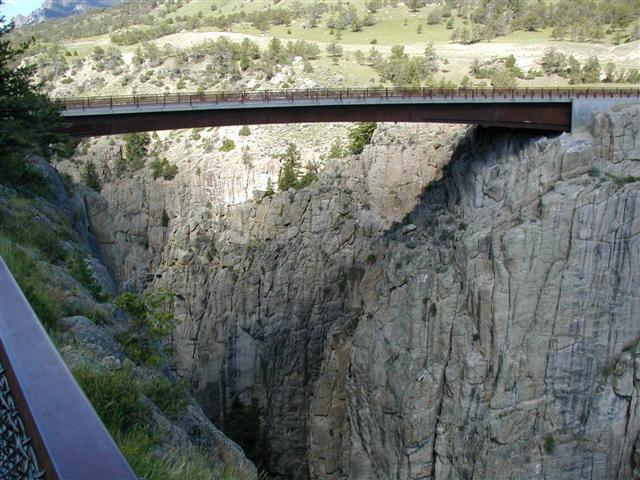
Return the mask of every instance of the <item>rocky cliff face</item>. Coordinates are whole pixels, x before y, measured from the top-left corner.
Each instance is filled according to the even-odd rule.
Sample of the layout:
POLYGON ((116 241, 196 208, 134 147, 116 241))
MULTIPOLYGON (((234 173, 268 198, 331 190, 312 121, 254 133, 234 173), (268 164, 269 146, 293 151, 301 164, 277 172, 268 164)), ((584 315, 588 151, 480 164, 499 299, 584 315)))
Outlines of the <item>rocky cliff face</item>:
MULTIPOLYGON (((177 213, 159 242, 149 279, 177 292, 179 325, 173 336, 178 370, 193 381, 206 414, 222 424, 234 398, 246 403, 256 398, 263 409, 262 439, 272 472, 293 478, 630 478, 634 470, 634 445, 640 429, 637 406, 640 325, 638 196, 640 109, 628 107, 597 117, 591 133, 545 137, 519 133, 446 127, 381 126, 363 156, 329 164, 324 179, 310 187, 236 205, 194 205, 177 213)), ((103 220, 93 214, 94 231, 127 231, 113 213, 103 220)), ((130 193, 121 188, 121 195, 141 195, 140 204, 155 205, 153 189, 130 193)), ((115 247, 114 263, 132 253, 115 247)))

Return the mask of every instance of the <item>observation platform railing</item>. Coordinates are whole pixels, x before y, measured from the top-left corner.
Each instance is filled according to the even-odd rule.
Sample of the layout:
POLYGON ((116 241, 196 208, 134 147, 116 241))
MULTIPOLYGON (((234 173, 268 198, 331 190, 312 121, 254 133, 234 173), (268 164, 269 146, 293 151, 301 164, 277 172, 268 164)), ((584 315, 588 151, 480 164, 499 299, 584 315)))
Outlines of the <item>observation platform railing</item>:
POLYGON ((61 358, 1 257, 0 260, 0 480, 136 480, 135 475, 61 358))

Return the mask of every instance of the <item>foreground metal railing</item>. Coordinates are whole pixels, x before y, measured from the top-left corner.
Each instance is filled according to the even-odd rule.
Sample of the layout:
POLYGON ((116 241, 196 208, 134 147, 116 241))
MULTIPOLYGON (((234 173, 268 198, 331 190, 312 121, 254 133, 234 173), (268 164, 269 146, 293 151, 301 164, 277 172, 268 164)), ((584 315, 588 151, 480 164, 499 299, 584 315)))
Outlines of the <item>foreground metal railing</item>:
POLYGON ((62 360, 2 259, 0 258, 0 431, 0 479, 95 480, 134 480, 136 477, 62 360))
POLYGON ((147 94, 127 96, 107 96, 64 98, 57 99, 68 109, 103 107, 135 106, 210 103, 247 103, 285 101, 294 102, 298 100, 309 101, 332 100, 336 101, 378 99, 414 99, 421 98, 450 100, 454 99, 477 100, 494 99, 498 101, 521 99, 542 100, 567 100, 577 98, 640 98, 640 88, 546 88, 379 88, 351 89, 300 89, 245 91, 231 91, 147 94))

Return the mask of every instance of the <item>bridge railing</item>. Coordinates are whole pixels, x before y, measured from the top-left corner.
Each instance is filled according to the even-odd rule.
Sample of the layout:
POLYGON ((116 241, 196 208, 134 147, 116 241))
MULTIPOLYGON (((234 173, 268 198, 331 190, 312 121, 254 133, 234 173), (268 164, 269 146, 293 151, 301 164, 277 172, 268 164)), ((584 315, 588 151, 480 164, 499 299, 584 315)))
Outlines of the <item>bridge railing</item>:
POLYGON ((57 352, 4 262, 0 256, 0 478, 8 480, 38 479, 57 480, 135 480, 136 477, 57 352))
POLYGON ((229 91, 178 93, 145 94, 126 96, 108 96, 61 98, 57 100, 67 109, 108 108, 132 106, 190 104, 258 103, 308 101, 317 101, 330 99, 335 101, 377 99, 410 99, 414 98, 445 99, 464 99, 468 100, 483 99, 507 100, 511 99, 554 100, 588 98, 640 98, 640 88, 482 88, 464 88, 399 88, 331 89, 295 89, 248 91, 229 91))

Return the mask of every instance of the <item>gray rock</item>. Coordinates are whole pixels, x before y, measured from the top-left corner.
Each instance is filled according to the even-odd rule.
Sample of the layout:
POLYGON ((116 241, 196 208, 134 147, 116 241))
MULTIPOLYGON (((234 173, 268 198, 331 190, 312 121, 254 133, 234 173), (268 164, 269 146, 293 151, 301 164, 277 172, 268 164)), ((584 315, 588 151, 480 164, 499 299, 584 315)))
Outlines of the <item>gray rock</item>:
POLYGON ((363 155, 329 165, 326 184, 278 194, 258 204, 214 205, 208 218, 190 208, 188 191, 161 194, 140 188, 140 198, 127 192, 127 185, 111 185, 108 196, 116 232, 127 241, 117 240, 123 259, 120 265, 126 279, 146 268, 156 273, 154 285, 171 287, 177 293, 175 311, 179 323, 172 335, 177 370, 196 386, 198 399, 208 417, 221 424, 235 398, 246 404, 256 399, 263 411, 262 431, 269 455, 270 470, 285 477, 318 479, 469 478, 627 479, 638 473, 640 419, 637 408, 635 356, 625 352, 640 336, 637 266, 640 262, 640 185, 592 178, 587 173, 594 167, 613 176, 640 175, 640 166, 629 158, 638 147, 638 107, 629 107, 597 116, 590 134, 537 137, 528 134, 477 129, 462 139, 463 129, 425 126, 409 148, 406 127, 382 125, 363 155), (172 231, 155 242, 150 220, 165 202, 185 207, 172 216, 172 231), (410 215, 414 226, 411 247, 389 227, 410 215), (149 237, 150 251, 141 252, 134 240, 149 237), (451 161, 448 175, 442 179, 442 168, 451 161))
POLYGON ((123 354, 119 345, 107 331, 84 316, 75 316, 73 317, 66 317, 59 320, 59 326, 72 333, 76 341, 94 352, 100 357, 112 357, 120 361, 123 359, 123 354))

